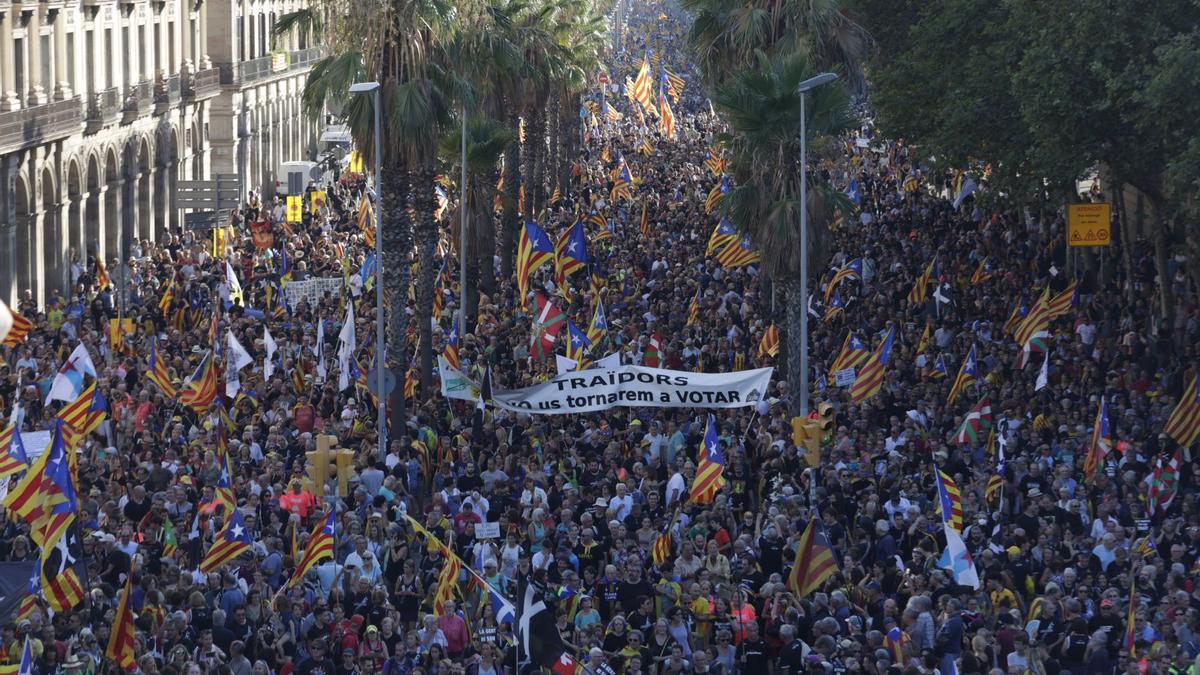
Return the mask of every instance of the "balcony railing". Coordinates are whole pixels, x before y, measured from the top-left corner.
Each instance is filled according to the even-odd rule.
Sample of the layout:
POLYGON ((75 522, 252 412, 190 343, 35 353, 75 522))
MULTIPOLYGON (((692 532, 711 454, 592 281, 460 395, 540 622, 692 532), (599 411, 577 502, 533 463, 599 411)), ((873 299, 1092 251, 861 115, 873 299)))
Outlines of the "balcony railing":
POLYGON ((321 58, 321 49, 316 47, 288 52, 277 52, 258 58, 240 62, 219 64, 221 86, 237 87, 271 79, 293 72, 305 70, 311 67, 314 62, 321 58))
POLYGON ((122 106, 123 122, 127 123, 132 121, 142 114, 149 113, 154 99, 154 83, 150 81, 145 81, 133 86, 128 89, 122 106))
POLYGON ((156 114, 162 114, 168 111, 170 107, 178 103, 181 97, 181 84, 179 75, 175 75, 162 79, 158 80, 155 84, 154 98, 156 114))
POLYGON ((77 97, 71 99, 0 114, 0 154, 12 152, 23 148, 68 136, 78 131, 80 125, 83 121, 83 109, 81 99, 77 97))
POLYGON ((91 134, 96 132, 102 127, 115 121, 119 116, 122 103, 119 90, 114 87, 95 93, 87 103, 85 133, 91 134))
POLYGON ((218 93, 222 80, 222 73, 216 67, 196 72, 182 74, 181 81, 182 97, 189 99, 201 99, 218 93))

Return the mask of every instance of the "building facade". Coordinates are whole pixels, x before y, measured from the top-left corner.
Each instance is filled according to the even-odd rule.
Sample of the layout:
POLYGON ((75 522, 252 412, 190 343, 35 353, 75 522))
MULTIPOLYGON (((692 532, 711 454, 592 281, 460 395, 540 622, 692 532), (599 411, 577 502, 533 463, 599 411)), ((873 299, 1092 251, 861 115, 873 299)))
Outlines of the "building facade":
POLYGON ((96 255, 113 265, 135 238, 159 240, 182 229, 183 215, 174 203, 177 180, 207 180, 220 172, 242 175, 244 188, 272 192, 279 162, 315 157, 318 123, 303 116, 300 102, 305 76, 320 51, 294 35, 273 40, 269 32, 277 17, 303 6, 303 0, 0 0, 0 297, 12 302, 28 290, 41 306, 54 291, 64 294, 70 283, 72 264, 96 255))

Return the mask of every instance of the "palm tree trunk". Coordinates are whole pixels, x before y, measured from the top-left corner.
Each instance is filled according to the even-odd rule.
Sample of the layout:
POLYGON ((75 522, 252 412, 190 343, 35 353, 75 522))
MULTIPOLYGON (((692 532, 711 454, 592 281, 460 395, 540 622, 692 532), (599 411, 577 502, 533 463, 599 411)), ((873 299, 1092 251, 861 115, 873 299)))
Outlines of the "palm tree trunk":
POLYGON ((438 227, 434 215, 435 205, 434 184, 435 172, 433 166, 425 166, 417 172, 414 190, 414 204, 415 229, 419 262, 416 298, 420 356, 419 365, 421 391, 423 395, 429 393, 432 382, 433 354, 432 345, 432 311, 435 280, 440 263, 436 257, 438 227))
POLYGON ((525 125, 525 141, 522 145, 521 154, 522 170, 521 183, 525 191, 526 209, 522 216, 528 219, 534 210, 531 202, 533 197, 532 188, 536 181, 536 160, 537 152, 536 148, 537 142, 536 119, 539 114, 537 104, 530 106, 523 118, 525 125))
MULTIPOLYGON (((548 121, 549 135, 549 158, 547 174, 548 189, 552 191, 557 181, 563 149, 561 145, 561 105, 555 105, 550 108, 548 121)), ((561 95, 555 95, 555 103, 561 103, 561 95)))
POLYGON ((388 397, 389 428, 399 435, 406 427, 406 413, 402 382, 407 363, 406 325, 404 308, 407 303, 407 291, 410 281, 410 253, 412 246, 412 228, 407 209, 409 193, 409 172, 405 165, 398 163, 383 169, 381 180, 381 193, 384 197, 383 227, 380 233, 383 259, 380 263, 380 279, 390 311, 386 318, 386 363, 398 383, 388 397))
MULTIPOLYGON (((482 292, 491 295, 496 291, 496 279, 494 261, 496 241, 495 219, 492 213, 491 192, 488 188, 495 183, 497 171, 493 171, 482 176, 475 182, 476 198, 476 208, 468 215, 476 221, 477 240, 479 244, 476 251, 476 258, 479 271, 479 287, 482 292)), ((477 313, 473 310, 469 317, 477 313)))
POLYGON ((513 140, 505 150, 503 170, 506 204, 503 210, 501 226, 501 276, 506 279, 512 278, 517 244, 517 234, 520 221, 516 211, 518 192, 522 174, 522 160, 521 145, 518 137, 519 117, 515 112, 509 115, 510 127, 513 133, 513 140))
POLYGON ((528 207, 531 214, 536 214, 545 201, 546 197, 545 186, 547 153, 546 149, 547 127, 547 99, 543 99, 536 112, 532 140, 535 157, 534 168, 534 178, 532 189, 527 188, 528 207))
POLYGON ((791 395, 790 404, 791 415, 799 415, 801 401, 798 395, 800 383, 805 374, 801 367, 801 361, 799 357, 802 352, 801 345, 802 336, 801 323, 803 314, 806 310, 806 301, 801 290, 801 280, 799 275, 793 275, 786 280, 787 298, 787 315, 786 334, 787 360, 786 368, 788 388, 791 395))

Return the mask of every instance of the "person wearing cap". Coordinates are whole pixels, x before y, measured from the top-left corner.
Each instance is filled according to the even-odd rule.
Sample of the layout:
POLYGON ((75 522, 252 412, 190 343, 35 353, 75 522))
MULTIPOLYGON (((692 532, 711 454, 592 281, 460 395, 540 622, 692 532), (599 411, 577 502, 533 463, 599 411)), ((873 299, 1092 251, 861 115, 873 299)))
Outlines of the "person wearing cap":
POLYGON ((308 640, 306 657, 299 660, 294 671, 298 675, 332 675, 335 671, 336 666, 328 655, 328 642, 326 637, 321 637, 308 640))
POLYGON ((366 658, 371 660, 377 672, 382 672, 383 664, 389 657, 389 651, 387 646, 381 638, 379 628, 374 625, 369 625, 366 629, 363 640, 361 642, 358 649, 358 654, 360 658, 366 658))

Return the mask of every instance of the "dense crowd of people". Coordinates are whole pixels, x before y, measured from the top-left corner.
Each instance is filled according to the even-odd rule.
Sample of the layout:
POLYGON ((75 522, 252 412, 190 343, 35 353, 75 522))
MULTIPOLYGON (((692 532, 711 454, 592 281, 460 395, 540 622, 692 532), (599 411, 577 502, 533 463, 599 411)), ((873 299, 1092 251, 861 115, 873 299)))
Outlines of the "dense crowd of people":
MULTIPOLYGON (((339 391, 334 356, 347 302, 361 301, 369 248, 355 215, 364 180, 348 174, 324 186, 328 206, 287 226, 282 199, 248 202, 222 246, 191 231, 133 245, 121 290, 116 266, 77 265, 70 296, 13 307, 35 325, 17 347, 0 349, 0 401, 24 434, 51 429, 62 403, 45 404, 45 385, 79 342, 91 352, 109 418, 77 447, 78 542, 86 597, 68 612, 28 607, 4 624, 0 663, 19 664, 27 639, 39 674, 113 671, 105 650, 125 583, 136 619, 136 668, 144 674, 511 675, 532 670, 514 620, 498 613, 482 582, 520 608, 520 590, 532 582, 545 589, 562 641, 586 673, 1027 673, 1196 672, 1200 659, 1200 488, 1190 452, 1162 432, 1167 418, 1197 372, 1200 308, 1181 253, 1159 277, 1151 241, 1116 241, 1100 260, 1067 249, 1064 215, 992 211, 971 198, 955 209, 953 177, 924 169, 917 149, 873 135, 868 117, 840 157, 821 166, 843 188, 856 180, 860 213, 834 227, 830 272, 861 258, 861 277, 839 284, 840 313, 819 305, 810 322, 816 400, 834 404, 835 429, 815 468, 793 444, 788 407, 794 388, 777 368, 767 399, 755 407, 715 411, 726 482, 711 505, 688 501, 705 427, 704 410, 617 408, 601 413, 529 416, 489 409, 483 426, 472 425, 475 406, 430 392, 410 401, 408 429, 394 430, 385 453, 376 448, 372 395, 355 385, 339 391), (195 414, 147 379, 151 347, 177 385, 194 372, 211 346, 210 320, 232 331, 253 358, 227 414, 195 414), (197 566, 228 515, 218 504, 217 436, 227 424, 232 492, 254 544, 251 551, 208 575, 197 566), (1008 324, 1016 306, 1065 290, 1076 279, 1078 299, 1050 325, 1045 386, 1040 352, 1021 368, 1008 324), (850 333, 872 350, 890 327, 896 334, 881 392, 857 405, 830 369, 850 333), (962 534, 981 583, 975 589, 939 563, 945 542, 934 474, 940 469, 961 490, 962 534), (813 517, 822 521, 839 568, 817 591, 800 598, 787 583, 802 532, 813 517), (321 497, 306 477, 306 456, 324 433, 356 452, 347 492, 321 497), (326 509, 336 510, 336 552, 291 585, 292 572, 326 509), (469 566, 437 614, 433 601, 447 556, 412 525, 411 516, 469 566), (281 303, 286 281, 346 277, 348 290, 311 302, 281 303), (1113 450, 1096 470, 1085 466, 1100 402, 1107 406, 1113 450), (959 443, 965 415, 986 394, 996 430, 959 443), (1181 450, 1170 500, 1151 499, 1154 469, 1181 450), (938 299, 909 303, 912 285, 936 257, 938 299), (979 376, 948 404, 957 371, 973 349, 979 376), (278 367, 264 377, 264 325, 278 345, 278 367), (657 565, 650 551, 664 530, 672 533, 671 556, 657 565), (130 337, 110 344, 109 319, 133 319, 130 337), (273 244, 262 248, 250 226, 266 213, 273 244), (1159 318, 1162 285, 1175 304, 1173 325, 1159 318), (227 280, 226 260, 241 279, 242 306, 227 280), (480 523, 498 523, 499 537, 476 536, 480 523), (329 371, 317 372, 319 337, 329 371)), ((621 95, 606 98, 621 115, 596 119, 568 185, 539 223, 554 236, 594 207, 609 218, 610 237, 589 225, 590 274, 575 274, 566 293, 547 266, 533 280, 578 327, 588 326, 602 297, 610 328, 592 356, 620 352, 623 363, 640 364, 653 334, 663 335, 662 368, 721 373, 781 363, 758 349, 767 327, 783 323, 784 297, 751 265, 725 270, 705 248, 720 215, 704 205, 718 178, 705 164, 720 126, 687 62, 682 15, 655 5, 632 7, 609 67, 616 82, 635 72, 648 49, 684 78, 677 139, 667 139, 621 95), (636 178, 632 199, 611 204, 612 170, 622 155, 636 178), (646 200, 649 233, 637 222, 646 200)), ((514 279, 502 279, 457 344, 464 372, 477 376, 489 365, 496 389, 518 388, 549 376, 554 363, 530 364, 531 309, 522 307, 514 279)), ((0 560, 36 561, 27 523, 0 511, 0 560)), ((373 302, 357 311, 361 364, 370 363, 373 302)), ((450 285, 432 348, 442 350, 458 309, 450 285)))

